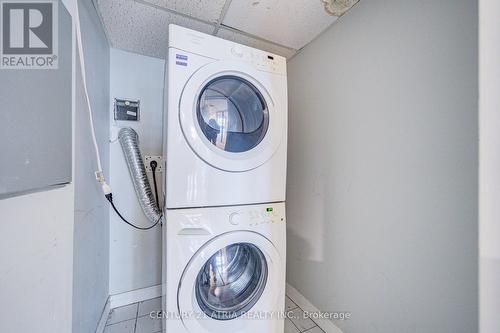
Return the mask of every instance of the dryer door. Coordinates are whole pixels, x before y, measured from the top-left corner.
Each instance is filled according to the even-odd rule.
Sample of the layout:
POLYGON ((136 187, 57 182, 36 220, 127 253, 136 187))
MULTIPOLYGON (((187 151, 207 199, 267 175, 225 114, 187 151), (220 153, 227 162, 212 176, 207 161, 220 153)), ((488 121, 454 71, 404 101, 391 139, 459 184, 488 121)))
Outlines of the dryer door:
MULTIPOLYGON (((178 309, 185 326, 193 332, 204 332, 241 331, 249 312, 253 321, 256 315, 268 315, 276 311, 279 296, 284 287, 281 282, 284 274, 282 263, 277 251, 270 241, 258 233, 247 231, 238 231, 224 234, 210 241, 195 254, 184 270, 178 289, 178 309)), ((276 320, 278 314, 274 313, 276 320)))
POLYGON ((283 136, 286 111, 278 109, 271 96, 268 85, 268 79, 272 74, 259 71, 253 67, 241 62, 224 61, 207 64, 192 75, 183 90, 179 107, 181 127, 188 143, 195 153, 206 162, 215 167, 227 171, 246 171, 257 167, 266 162, 274 153, 278 147, 283 136))

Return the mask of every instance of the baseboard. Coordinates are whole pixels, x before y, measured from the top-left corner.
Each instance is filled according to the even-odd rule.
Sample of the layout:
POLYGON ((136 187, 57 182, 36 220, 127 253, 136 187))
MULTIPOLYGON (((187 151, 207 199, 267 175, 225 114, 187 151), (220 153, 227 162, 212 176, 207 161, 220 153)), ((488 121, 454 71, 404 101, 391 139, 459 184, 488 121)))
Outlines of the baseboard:
POLYGON ((96 329, 96 333, 103 333, 105 328, 108 317, 111 310, 110 305, 110 297, 108 297, 108 298, 105 305, 101 315, 101 317, 99 321, 96 329))
POLYGON ((150 299, 156 298, 161 296, 162 289, 160 285, 155 285, 150 287, 134 290, 118 294, 112 295, 110 297, 110 308, 112 309, 123 306, 150 299))
MULTIPOLYGON (((316 307, 307 299, 296 289, 288 283, 286 285, 286 294, 303 310, 311 313, 316 312, 320 312, 317 307, 316 307)), ((313 319, 316 323, 321 329, 327 333, 343 333, 333 322, 327 319, 313 319)))

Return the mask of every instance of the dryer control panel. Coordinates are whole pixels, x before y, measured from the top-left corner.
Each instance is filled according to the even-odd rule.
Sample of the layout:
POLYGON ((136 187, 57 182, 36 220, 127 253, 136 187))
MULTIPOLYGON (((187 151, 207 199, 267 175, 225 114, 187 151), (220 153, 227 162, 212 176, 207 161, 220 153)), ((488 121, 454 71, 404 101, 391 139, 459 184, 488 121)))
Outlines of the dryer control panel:
POLYGON ((195 31, 175 25, 169 24, 169 47, 175 48, 207 57, 219 60, 226 59, 239 60, 244 61, 254 66, 260 70, 281 75, 286 75, 286 58, 267 52, 213 36, 195 31))
POLYGON ((248 62, 257 68, 257 69, 269 72, 280 72, 281 57, 260 50, 254 49, 237 44, 231 47, 231 54, 236 58, 248 62))

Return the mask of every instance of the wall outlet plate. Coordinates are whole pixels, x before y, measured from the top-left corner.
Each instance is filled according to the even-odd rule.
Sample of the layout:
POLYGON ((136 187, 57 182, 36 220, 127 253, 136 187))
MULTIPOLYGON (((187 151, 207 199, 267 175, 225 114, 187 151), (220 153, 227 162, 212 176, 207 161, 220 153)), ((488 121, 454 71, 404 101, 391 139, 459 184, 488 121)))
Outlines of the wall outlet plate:
POLYGON ((164 166, 163 162, 163 158, 162 156, 150 155, 145 155, 144 158, 144 162, 146 171, 148 172, 152 172, 152 168, 151 168, 150 164, 152 161, 156 161, 158 166, 157 165, 156 172, 163 172, 163 168, 164 166))

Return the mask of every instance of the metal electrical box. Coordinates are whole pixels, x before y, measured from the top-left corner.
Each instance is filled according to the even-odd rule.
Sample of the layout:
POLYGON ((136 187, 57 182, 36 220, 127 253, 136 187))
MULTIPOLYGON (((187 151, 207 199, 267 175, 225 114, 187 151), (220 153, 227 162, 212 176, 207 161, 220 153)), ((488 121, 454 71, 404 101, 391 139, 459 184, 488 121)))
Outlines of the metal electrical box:
MULTIPOLYGON (((58 41, 50 44, 52 52, 57 51, 57 58, 52 55, 52 61, 57 60, 57 67, 46 69, 0 67, 0 199, 11 196, 68 183, 72 181, 72 37, 72 24, 71 17, 63 4, 59 1, 56 8, 51 15, 50 23, 57 19, 57 24, 51 26, 55 32, 51 41, 58 41)), ((29 9, 30 3, 26 2, 17 11, 24 11, 25 15, 31 15, 29 9)), ((16 55, 20 59, 34 59, 33 53, 25 56, 16 55)), ((51 12, 40 9, 43 15, 51 12)), ((25 40, 25 48, 18 52, 24 52, 28 45, 25 40)), ((11 24, 10 28, 17 28, 17 24, 11 24)), ((2 60, 7 54, 1 54, 2 60)), ((11 21, 16 17, 10 16, 11 21)))
POLYGON ((114 120, 134 121, 138 121, 140 116, 140 100, 124 99, 115 98, 114 103, 114 120))

